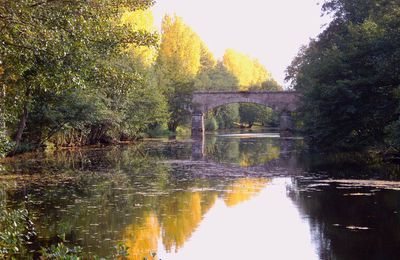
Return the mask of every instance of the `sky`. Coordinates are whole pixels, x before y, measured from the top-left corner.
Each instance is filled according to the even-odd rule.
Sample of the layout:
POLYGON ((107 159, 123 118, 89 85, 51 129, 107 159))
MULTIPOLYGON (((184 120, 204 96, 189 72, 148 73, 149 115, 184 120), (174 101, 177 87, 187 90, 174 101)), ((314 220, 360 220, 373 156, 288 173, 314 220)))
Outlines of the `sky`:
POLYGON ((260 61, 280 84, 287 86, 284 82, 285 71, 302 46, 308 43, 310 38, 314 38, 323 30, 323 26, 329 22, 329 17, 321 17, 321 0, 249 0, 245 1, 233 0, 157 0, 153 10, 156 26, 160 28, 162 17, 166 14, 175 14, 181 17, 203 40, 216 57, 220 59, 228 47, 244 53, 260 60, 260 61))

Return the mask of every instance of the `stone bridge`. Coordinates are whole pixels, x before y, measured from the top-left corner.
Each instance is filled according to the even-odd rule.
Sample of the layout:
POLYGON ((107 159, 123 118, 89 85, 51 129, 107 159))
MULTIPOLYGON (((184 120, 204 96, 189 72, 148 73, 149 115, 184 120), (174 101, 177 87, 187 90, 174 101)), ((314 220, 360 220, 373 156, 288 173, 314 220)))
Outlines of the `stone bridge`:
POLYGON ((203 136, 204 132, 204 114, 208 111, 220 106, 233 103, 251 103, 260 104, 271 108, 281 113, 280 126, 280 130, 284 132, 292 130, 293 126, 291 118, 291 112, 295 112, 298 107, 299 99, 299 93, 292 91, 248 91, 244 92, 196 92, 193 94, 192 105, 193 103, 192 112, 192 137, 196 137, 203 136))

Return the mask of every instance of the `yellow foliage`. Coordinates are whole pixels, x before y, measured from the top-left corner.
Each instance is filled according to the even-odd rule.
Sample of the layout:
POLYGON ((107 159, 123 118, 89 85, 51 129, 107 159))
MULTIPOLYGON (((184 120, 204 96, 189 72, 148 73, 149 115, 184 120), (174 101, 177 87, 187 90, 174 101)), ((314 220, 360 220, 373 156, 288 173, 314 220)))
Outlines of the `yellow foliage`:
POLYGON ((174 248, 177 252, 190 237, 201 221, 203 216, 214 204, 217 198, 217 192, 202 193, 198 192, 178 192, 172 196, 164 197, 158 218, 154 212, 144 214, 141 222, 130 225, 124 230, 123 235, 124 240, 127 247, 130 259, 140 260, 145 259, 151 259, 151 253, 157 253, 159 239, 162 235, 162 241, 167 251, 170 251, 174 248))
POLYGON ((133 31, 138 31, 143 30, 152 32, 157 30, 156 29, 154 25, 154 18, 151 10, 147 9, 145 10, 127 11, 122 15, 121 20, 121 21, 123 25, 127 25, 131 27, 133 31))
POLYGON ((143 222, 139 225, 133 224, 127 227, 124 232, 124 236, 125 243, 128 248, 128 251, 130 259, 138 260, 147 259, 152 259, 151 256, 152 253, 157 253, 158 247, 158 241, 160 234, 160 226, 157 217, 152 213, 147 213, 143 218, 143 222))
POLYGON ((231 49, 227 49, 223 57, 223 63, 227 70, 235 76, 239 80, 240 90, 244 91, 248 90, 250 86, 260 86, 264 82, 271 78, 270 74, 260 62, 256 59, 252 59, 248 56, 244 54, 231 49))
MULTIPOLYGON (((129 27, 134 31, 145 31, 151 33, 155 33, 156 29, 154 25, 154 19, 152 11, 148 9, 145 10, 127 11, 122 15, 121 20, 122 25, 125 25, 129 27)), ((157 55, 157 49, 153 47, 141 46, 137 46, 132 44, 128 47, 127 52, 130 53, 142 63, 145 68, 148 68, 153 65, 156 59, 157 55)))
POLYGON ((208 48, 205 43, 201 41, 201 61, 200 59, 201 67, 204 71, 205 70, 213 68, 217 65, 217 61, 214 56, 208 48))
POLYGON ((196 192, 180 192, 175 194, 175 196, 164 202, 164 206, 161 214, 166 216, 162 218, 162 224, 163 230, 162 235, 163 239, 163 243, 167 251, 171 251, 173 247, 176 251, 183 246, 187 239, 189 239, 201 221, 204 214, 210 209, 217 199, 217 193, 207 194, 196 192))
POLYGON ((216 65, 216 61, 214 57, 200 38, 190 27, 186 25, 180 17, 167 15, 163 18, 162 25, 162 38, 159 53, 159 62, 165 76, 174 81, 183 82, 195 78, 202 69, 206 67, 213 67, 216 65))
POLYGON ((261 191, 266 185, 270 180, 266 179, 258 179, 241 179, 236 181, 231 185, 226 188, 231 191, 224 195, 224 201, 227 206, 232 207, 238 204, 248 200, 255 196, 257 194, 261 192, 261 191))

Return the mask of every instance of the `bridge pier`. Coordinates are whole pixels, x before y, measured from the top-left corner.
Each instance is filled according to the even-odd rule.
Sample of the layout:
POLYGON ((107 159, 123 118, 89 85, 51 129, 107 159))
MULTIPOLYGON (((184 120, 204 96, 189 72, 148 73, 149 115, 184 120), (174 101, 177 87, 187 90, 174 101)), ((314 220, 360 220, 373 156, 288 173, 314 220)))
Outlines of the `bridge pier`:
POLYGON ((281 113, 280 120, 280 130, 281 134, 285 134, 284 135, 293 131, 294 129, 294 125, 292 117, 290 112, 286 111, 284 111, 281 113))
POLYGON ((204 114, 201 112, 194 112, 192 115, 192 125, 191 130, 192 138, 195 139, 203 139, 204 137, 205 128, 204 123, 204 114))
POLYGON ((197 138, 193 140, 192 147, 192 155, 191 160, 194 161, 200 161, 204 159, 205 155, 205 138, 197 138))

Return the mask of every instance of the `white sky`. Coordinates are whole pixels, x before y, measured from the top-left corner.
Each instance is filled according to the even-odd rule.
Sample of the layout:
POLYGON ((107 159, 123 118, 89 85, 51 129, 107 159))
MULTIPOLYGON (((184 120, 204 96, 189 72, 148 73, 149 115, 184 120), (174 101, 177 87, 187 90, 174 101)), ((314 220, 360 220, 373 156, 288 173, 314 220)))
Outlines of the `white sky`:
POLYGON ((321 17, 321 5, 316 5, 322 0, 193 0, 158 0, 153 8, 156 24, 159 28, 164 14, 176 14, 184 19, 185 23, 189 25, 204 41, 217 58, 221 58, 226 48, 231 48, 249 55, 260 60, 273 75, 278 82, 284 85, 285 68, 289 65, 301 46, 308 43, 310 38, 316 37, 322 30, 322 26, 330 21, 328 17, 321 17))

